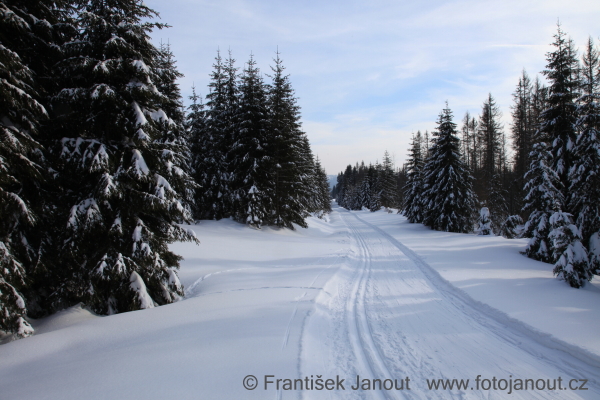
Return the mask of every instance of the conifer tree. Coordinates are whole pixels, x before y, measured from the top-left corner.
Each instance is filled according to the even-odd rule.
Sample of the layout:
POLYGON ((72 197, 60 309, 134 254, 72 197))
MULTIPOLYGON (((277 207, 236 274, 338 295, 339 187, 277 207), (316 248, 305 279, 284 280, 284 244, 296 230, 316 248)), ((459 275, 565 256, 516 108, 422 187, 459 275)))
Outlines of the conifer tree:
POLYGON ((177 80, 185 76, 177 70, 175 57, 171 49, 170 43, 165 43, 161 41, 159 47, 154 68, 156 76, 156 80, 155 84, 158 91, 164 96, 163 101, 163 110, 176 124, 183 125, 185 119, 181 93, 177 80))
POLYGON ((383 164, 379 170, 377 167, 370 164, 363 179, 368 180, 369 184, 370 194, 368 198, 368 202, 364 204, 370 211, 374 212, 380 210, 383 205, 384 199, 388 202, 395 201, 395 178, 394 181, 394 185, 391 185, 391 177, 393 177, 393 169, 392 173, 386 172, 386 168, 383 164), (385 174, 388 174, 387 178, 385 174))
POLYGON ((408 221, 412 223, 422 223, 424 214, 422 194, 423 188, 423 177, 422 175, 424 163, 423 152, 423 140, 420 131, 413 135, 408 161, 406 165, 407 175, 407 180, 404 189, 404 199, 402 207, 403 214, 407 217, 408 221))
POLYGON ((238 133, 231 151, 233 161, 234 219, 258 228, 267 222, 273 202, 273 162, 268 114, 266 88, 252 55, 241 78, 239 113, 240 117, 238 133))
MULTIPOLYGON (((299 138, 298 147, 299 151, 298 152, 296 165, 298 169, 302 184, 296 191, 296 195, 300 204, 303 204, 304 209, 309 213, 313 213, 319 211, 319 207, 315 200, 318 195, 317 182, 317 178, 315 173, 316 169, 315 162, 308 138, 303 132, 299 138)), ((299 225, 302 227, 307 227, 306 223, 304 221, 299 225)))
POLYGON ((577 120, 577 106, 575 102, 579 95, 578 91, 579 87, 578 76, 579 65, 572 40, 566 38, 559 25, 553 45, 556 49, 546 55, 548 63, 543 73, 549 81, 547 107, 541 115, 540 133, 537 137, 543 139, 549 144, 552 157, 550 161, 550 165, 557 175, 561 183, 560 188, 562 195, 562 200, 567 204, 561 204, 560 208, 564 210, 570 199, 569 190, 570 185, 568 173, 574 162, 573 150, 576 142, 576 135, 575 124, 577 120))
POLYGON ((382 206, 387 207, 397 207, 398 191, 396 180, 394 173, 394 167, 393 162, 387 149, 384 154, 383 161, 380 172, 378 176, 378 182, 381 190, 380 201, 382 206))
POLYGON ((569 183, 569 173, 574 161, 573 149, 576 142, 575 124, 577 111, 575 101, 579 84, 578 79, 578 65, 572 41, 566 39, 564 33, 559 27, 553 45, 555 50, 547 54, 547 68, 544 72, 550 83, 545 109, 540 115, 540 125, 535 137, 536 144, 533 148, 530 167, 525 177, 527 181, 525 188, 526 193, 524 211, 529 214, 523 236, 531 238, 525 252, 530 257, 541 261, 552 262, 552 242, 548 236, 551 232, 550 218, 556 210, 565 210, 570 203, 569 183))
POLYGON ((504 183, 500 178, 500 172, 498 171, 493 175, 490 183, 489 184, 489 193, 487 202, 491 215, 492 227, 494 234, 500 234, 500 228, 508 216, 509 212, 506 200, 508 193, 504 188, 504 183))
POLYGON ((168 96, 158 92, 156 68, 159 51, 150 43, 149 32, 155 28, 163 28, 163 24, 142 21, 158 14, 138 0, 127 0, 112 2, 89 0, 81 5, 78 15, 79 32, 76 39, 64 45, 68 56, 60 66, 65 87, 54 100, 64 108, 54 127, 58 141, 57 166, 64 195, 60 200, 59 218, 62 222, 57 242, 62 268, 56 272, 56 283, 50 300, 55 308, 83 301, 97 313, 108 314, 153 307, 175 301, 184 294, 176 272, 181 257, 170 251, 166 245, 177 240, 197 241, 192 232, 182 229, 176 222, 188 221, 190 216, 182 204, 187 188, 194 185, 183 167, 186 159, 185 150, 177 135, 181 127, 166 114, 162 106, 169 106, 168 96), (71 137, 59 139, 67 131, 71 137))
POLYGON ((317 201, 318 212, 318 216, 321 217, 325 214, 331 212, 331 199, 330 195, 328 179, 325 171, 320 162, 318 156, 315 161, 316 185, 318 189, 317 201))
POLYGON ((529 156, 532 150, 533 140, 536 128, 536 122, 532 121, 532 94, 533 88, 529 77, 525 70, 523 70, 516 89, 513 95, 512 116, 511 135, 514 154, 513 166, 514 170, 514 180, 511 185, 511 189, 516 193, 517 209, 522 208, 522 200, 525 196, 523 189, 525 185, 524 177, 530 163, 529 156))
POLYGON ((489 210, 487 207, 482 207, 480 211, 476 233, 479 235, 492 235, 493 232, 491 227, 492 223, 489 210))
MULTIPOLYGON (((272 223, 281 227, 287 227, 293 229, 293 223, 305 227, 306 207, 298 193, 308 184, 308 176, 302 175, 298 165, 302 164, 301 157, 305 156, 302 151, 304 133, 300 129, 300 118, 299 109, 288 75, 284 75, 284 67, 278 51, 273 68, 272 83, 269 87, 268 98, 270 129, 272 133, 272 141, 271 145, 274 169, 273 174, 273 182, 274 186, 272 223)), ((320 171, 320 166, 315 165, 315 170, 310 172, 318 182, 320 171)), ((315 196, 320 199, 321 195, 319 184, 317 182, 315 196)), ((321 204, 320 200, 316 200, 317 204, 321 204)))
MULTIPOLYGON (((504 197, 501 193, 503 192, 502 183, 498 176, 501 170, 503 151, 503 135, 502 127, 499 121, 501 114, 491 94, 489 94, 482 107, 482 113, 479 119, 478 130, 479 139, 481 143, 482 153, 481 171, 480 178, 482 181, 479 186, 482 190, 480 194, 480 199, 486 203, 492 215, 500 216, 506 208, 506 201, 504 197), (494 205, 490 204, 490 198, 494 195, 494 205)), ((502 220, 507 216, 504 214, 502 220)))
POLYGON ((520 236, 520 227, 523 223, 522 218, 518 215, 510 215, 504 222, 501 227, 500 231, 500 235, 506 238, 511 239, 516 238, 520 236))
POLYGON ((525 225, 523 235, 530 239, 525 251, 528 257, 545 262, 551 261, 552 244, 548 237, 551 230, 550 221, 555 206, 564 202, 560 188, 561 183, 558 176, 549 164, 552 156, 545 141, 539 140, 534 146, 531 156, 531 163, 528 171, 525 176, 527 183, 524 189, 527 194, 525 198, 523 211, 530 216, 525 225))
POLYGON ((0 307, 0 331, 15 333, 19 338, 33 334, 33 329, 26 319, 27 306, 23 293, 28 283, 28 274, 39 255, 38 251, 40 239, 36 233, 35 227, 42 213, 42 201, 40 191, 44 181, 47 177, 45 173, 44 150, 39 140, 40 126, 48 116, 41 92, 41 84, 36 79, 36 72, 43 72, 33 66, 35 58, 43 59, 42 54, 35 54, 35 50, 46 50, 52 43, 51 24, 46 20, 54 18, 41 2, 32 2, 27 9, 15 1, 0 1, 0 8, 0 93, 0 307))
POLYGON ((581 242, 581 236, 576 226, 572 223, 570 214, 563 212, 558 208, 550 218, 551 232, 548 237, 552 242, 552 258, 555 262, 554 273, 559 279, 564 280, 572 287, 577 288, 582 287, 586 281, 590 281, 592 277, 588 265, 588 254, 581 242))
POLYGON ((475 204, 475 196, 472 190, 472 177, 463 162, 460 155, 460 145, 451 111, 447 105, 440 114, 437 123, 437 129, 434 133, 435 140, 424 168, 424 193, 423 193, 425 212, 423 223, 433 229, 450 232, 466 233, 472 231, 472 215, 475 204))
POLYGON ((576 127, 579 133, 573 154, 575 158, 574 164, 569 173, 571 198, 569 206, 576 218, 576 223, 582 236, 583 243, 587 245, 592 235, 600 230, 600 95, 600 63, 598 54, 594 47, 591 37, 588 42, 582 65, 582 88, 583 94, 578 101, 578 113, 579 117, 576 123, 576 127))
POLYGON ((230 104, 229 90, 237 91, 237 86, 234 75, 234 82, 229 84, 230 78, 219 52, 217 52, 209 86, 210 91, 207 97, 204 128, 204 133, 198 132, 197 136, 202 138, 202 147, 197 146, 193 151, 193 157, 196 167, 198 183, 202 188, 196 196, 198 219, 214 219, 218 220, 227 216, 231 215, 231 182, 229 161, 227 156, 231 146, 231 110, 235 105, 230 104), (233 84, 233 88, 228 87, 233 84))
POLYGON ((207 185, 208 179, 207 168, 209 168, 206 162, 207 158, 207 150, 211 145, 206 125, 206 111, 203 103, 201 97, 197 95, 195 87, 192 87, 192 95, 189 97, 192 103, 188 108, 188 112, 186 116, 186 124, 187 134, 190 144, 190 168, 192 176, 197 185, 194 195, 192 214, 195 219, 202 219, 206 210, 211 208, 212 203, 206 203, 210 199, 206 195, 206 189, 202 184, 207 185))

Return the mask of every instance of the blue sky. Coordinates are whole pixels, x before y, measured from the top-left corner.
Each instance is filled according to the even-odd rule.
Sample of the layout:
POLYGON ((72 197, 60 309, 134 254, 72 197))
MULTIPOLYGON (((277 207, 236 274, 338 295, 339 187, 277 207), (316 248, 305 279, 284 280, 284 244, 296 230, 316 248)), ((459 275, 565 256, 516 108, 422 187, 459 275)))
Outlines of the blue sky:
POLYGON ((524 67, 532 78, 545 68, 545 53, 550 51, 557 20, 582 50, 590 34, 600 44, 600 0, 495 1, 309 0, 301 1, 287 0, 145 0, 146 4, 160 13, 162 21, 173 27, 153 33, 154 42, 169 41, 176 56, 178 68, 186 76, 180 80, 182 92, 187 99, 193 83, 200 95, 207 95, 210 71, 218 48, 225 53, 230 49, 240 69, 253 53, 261 71, 268 74, 278 48, 301 105, 303 127, 328 174, 336 174, 348 164, 363 160, 367 163, 380 159, 387 148, 399 166, 405 159, 411 134, 417 130, 433 130, 438 115, 447 100, 458 124, 467 110, 477 116, 486 97, 491 91, 502 111, 506 134, 509 130, 512 94, 524 67))

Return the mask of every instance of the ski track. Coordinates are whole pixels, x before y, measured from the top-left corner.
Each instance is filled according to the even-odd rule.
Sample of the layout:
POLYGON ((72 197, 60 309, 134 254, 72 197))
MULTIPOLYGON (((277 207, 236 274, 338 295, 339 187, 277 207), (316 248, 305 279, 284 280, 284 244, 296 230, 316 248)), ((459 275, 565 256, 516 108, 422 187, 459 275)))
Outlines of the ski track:
POLYGON ((351 249, 354 253, 348 260, 346 271, 341 268, 334 279, 327 283, 316 302, 326 312, 310 316, 304 325, 316 339, 302 344, 300 361, 302 376, 325 372, 347 377, 348 387, 357 373, 363 378, 398 379, 411 378, 411 390, 397 391, 347 391, 318 393, 305 391, 300 394, 303 398, 418 399, 500 399, 508 397, 516 399, 600 399, 600 360, 580 349, 552 338, 472 298, 446 281, 418 255, 380 228, 362 219, 355 213, 337 207, 333 212, 339 214, 353 242, 351 249), (425 379, 471 379, 471 387, 477 375, 482 375, 482 379, 556 379, 588 379, 589 391, 515 391, 510 395, 500 390, 449 390, 429 391, 425 379))

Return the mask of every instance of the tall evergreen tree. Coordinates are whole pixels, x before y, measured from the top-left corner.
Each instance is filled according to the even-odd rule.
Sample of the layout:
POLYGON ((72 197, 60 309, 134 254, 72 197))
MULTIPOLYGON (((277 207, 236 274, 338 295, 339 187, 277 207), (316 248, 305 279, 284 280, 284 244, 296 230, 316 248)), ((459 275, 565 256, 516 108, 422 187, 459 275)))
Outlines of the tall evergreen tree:
POLYGON ((440 114, 437 123, 437 129, 434 133, 435 140, 424 168, 424 191, 423 195, 425 208, 424 224, 436 230, 465 233, 472 231, 473 225, 472 217, 475 205, 475 196, 472 190, 472 178, 460 155, 460 145, 451 110, 446 106, 440 114))
POLYGON ((531 154, 531 163, 525 178, 527 182, 524 189, 527 194, 525 198, 523 211, 530 216, 524 227, 523 237, 530 238, 525 251, 528 257, 545 262, 552 262, 552 243, 548 236, 551 231, 550 219, 556 206, 564 203, 560 187, 561 183, 557 173, 550 167, 551 154, 547 143, 538 139, 531 154))
POLYGON ((318 215, 321 216, 332 211, 331 208, 331 199, 330 195, 328 178, 325 170, 322 166, 318 157, 317 157, 315 161, 316 185, 318 189, 316 202, 318 210, 318 215))
POLYGON ((590 239, 593 234, 600 231, 600 91, 600 63, 598 54, 594 47, 591 37, 587 45, 582 67, 582 95, 578 101, 578 111, 579 117, 576 123, 576 127, 579 133, 575 148, 573 152, 575 159, 569 175, 571 197, 569 207, 576 219, 576 223, 582 236, 584 245, 588 245, 590 239))
POLYGON ((529 156, 532 150, 533 138, 535 133, 536 125, 532 119, 532 94, 533 88, 528 74, 523 70, 516 89, 513 94, 512 117, 511 133, 512 145, 514 152, 513 166, 514 170, 514 180, 511 185, 511 189, 516 193, 517 209, 522 208, 522 200, 525 196, 523 189, 525 185, 524 177, 530 163, 529 156))
POLYGON ((40 195, 44 181, 47 177, 44 156, 45 151, 40 141, 40 126, 48 117, 44 99, 44 85, 38 80, 48 76, 46 63, 50 64, 55 61, 52 52, 54 41, 53 24, 57 23, 57 4, 32 1, 26 7, 19 2, 2 0, 0 6, 0 118, 0 330, 22 337, 32 334, 34 330, 25 319, 28 311, 23 292, 28 284, 28 274, 38 259, 41 237, 37 232, 41 227, 36 225, 43 213, 43 200, 40 195))
MULTIPOLYGON (((300 118, 299 109, 288 75, 284 75, 284 67, 278 51, 273 68, 272 83, 269 87, 268 98, 269 116, 270 122, 269 126, 272 133, 272 141, 271 145, 274 169, 273 174, 274 191, 273 196, 273 213, 270 219, 275 226, 293 228, 293 223, 306 227, 304 219, 306 215, 306 206, 298 195, 307 184, 308 176, 303 175, 301 169, 297 167, 302 163, 302 142, 304 133, 300 129, 300 118)), ((317 176, 320 172, 320 166, 315 165, 315 169, 311 174, 317 176)), ((319 184, 315 186, 317 198, 321 197, 319 184)))
POLYGON ((273 161, 271 143, 266 88, 252 55, 241 77, 239 115, 240 115, 239 130, 231 152, 233 157, 234 219, 259 228, 268 221, 270 211, 273 203, 273 186, 272 165, 273 161))
POLYGON ((207 171, 207 150, 211 147, 211 143, 207 129, 206 116, 206 111, 203 103, 201 97, 197 95, 195 87, 192 87, 192 95, 189 97, 192 103, 188 108, 188 112, 186 118, 186 124, 187 134, 190 144, 190 168, 192 176, 197 185, 194 195, 192 214, 195 219, 202 219, 207 209, 211 209, 212 203, 208 202, 209 198, 206 194, 206 188, 203 186, 209 183, 207 171))
POLYGON ((408 161, 406 165, 407 175, 407 180, 404 189, 404 199, 402 207, 403 214, 407 217, 408 221, 412 223, 422 223, 424 214, 422 194, 423 188, 423 168, 424 164, 423 149, 423 140, 420 131, 413 135, 408 161))
MULTIPOLYGON (((231 130, 228 116, 231 112, 232 106, 229 102, 228 83, 230 79, 228 75, 219 51, 213 65, 209 87, 210 91, 207 97, 207 109, 205 113, 204 132, 197 133, 202 139, 202 147, 196 146, 192 156, 195 161, 197 177, 197 182, 202 188, 196 196, 198 219, 220 219, 231 215, 230 173, 227 155, 230 148, 226 146, 231 144, 231 130)), ((236 79, 234 75, 233 84, 233 90, 237 90, 236 79)))
POLYGON ((547 107, 541 115, 540 131, 543 133, 537 137, 546 139, 552 156, 550 166, 557 174, 561 183, 560 187, 562 198, 567 204, 563 204, 559 207, 565 211, 570 198, 568 190, 570 185, 568 173, 574 162, 573 150, 576 142, 576 135, 575 124, 577 120, 577 106, 575 102, 579 95, 579 87, 578 74, 579 66, 572 40, 566 38, 559 25, 554 44, 555 50, 547 54, 547 69, 543 72, 549 81, 547 107))
POLYGON ((167 96, 159 92, 154 82, 159 80, 155 70, 159 51, 150 43, 149 32, 155 28, 163 28, 163 24, 142 21, 157 14, 138 0, 104 1, 90 0, 82 4, 78 14, 79 34, 75 40, 64 45, 69 57, 59 66, 66 86, 54 100, 66 110, 56 120, 55 131, 58 139, 57 166, 64 195, 60 200, 59 215, 62 221, 57 241, 61 267, 56 273, 56 283, 51 298, 55 308, 83 301, 97 313, 108 314, 152 307, 177 300, 184 293, 176 272, 181 257, 170 251, 166 245, 177 240, 197 241, 192 232, 182 229, 176 222, 188 221, 190 216, 182 204, 186 189, 193 184, 183 168, 185 158, 179 140, 172 141, 174 133, 180 127, 163 111, 163 105, 168 105, 167 96), (65 131, 73 136, 60 139, 65 131))
POLYGON ((478 123, 475 117, 472 117, 467 110, 463 119, 461 133, 462 131, 462 143, 463 147, 462 152, 464 159, 464 161, 469 168, 473 172, 478 170, 480 163, 479 159, 480 159, 479 143, 480 143, 478 132, 478 123))
POLYGON ((552 242, 548 236, 551 232, 550 219, 556 210, 564 211, 570 202, 569 183, 569 173, 574 161, 573 149, 576 142, 576 134, 575 127, 577 112, 575 101, 579 85, 578 78, 578 65, 572 41, 566 39, 564 33, 559 26, 553 45, 555 49, 546 55, 548 63, 544 72, 549 81, 548 94, 545 104, 546 108, 540 115, 540 125, 535 137, 536 144, 533 148, 530 167, 525 177, 527 183, 524 190, 528 193, 525 199, 524 211, 529 214, 523 236, 531 238, 525 252, 529 257, 546 262, 552 262, 552 242))
POLYGON ((383 207, 398 207, 398 189, 394 172, 394 165, 391 157, 387 149, 384 154, 383 161, 381 165, 381 170, 378 179, 381 190, 380 200, 383 207))

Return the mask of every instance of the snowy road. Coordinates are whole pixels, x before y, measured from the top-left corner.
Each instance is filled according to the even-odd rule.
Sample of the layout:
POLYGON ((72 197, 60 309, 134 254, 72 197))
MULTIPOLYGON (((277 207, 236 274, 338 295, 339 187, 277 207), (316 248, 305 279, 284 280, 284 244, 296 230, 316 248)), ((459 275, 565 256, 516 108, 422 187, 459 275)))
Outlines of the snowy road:
POLYGON ((346 378, 346 391, 302 391, 302 398, 411 399, 449 398, 458 399, 499 399, 508 397, 518 399, 600 399, 600 370, 593 360, 580 360, 557 346, 545 347, 537 334, 496 316, 493 311, 474 301, 448 284, 415 253, 381 229, 367 222, 356 214, 337 207, 337 212, 348 229, 351 245, 349 259, 325 285, 323 291, 316 299, 316 310, 308 320, 302 340, 301 376, 321 375, 325 379, 337 375, 346 378), (348 387, 355 384, 357 374, 362 378, 396 379, 400 385, 408 376, 410 391, 405 385, 404 390, 352 390, 348 387), (429 390, 427 379, 470 379, 466 390, 429 390), (551 389, 556 386, 556 390, 518 390, 520 381, 524 386, 526 379, 533 380, 541 389, 542 381, 551 389), (568 385, 579 388, 586 378, 585 392, 569 390, 568 385), (510 395, 509 390, 511 379, 514 387, 510 395))
POLYGON ((58 399, 65 400, 144 399, 276 399, 596 399, 600 398, 600 310, 600 284, 575 291, 553 277, 549 266, 519 255, 525 241, 431 231, 396 214, 347 211, 336 207, 328 220, 309 217, 309 228, 292 231, 266 227, 258 231, 230 220, 204 221, 192 227, 203 244, 175 243, 170 248, 185 257, 179 276, 186 289, 185 300, 147 310, 100 317, 77 305, 35 322, 35 336, 0 345, 0 400, 58 399), (333 390, 277 390, 274 384, 264 385, 267 376, 285 379, 344 379, 344 387, 333 390), (560 377, 566 389, 573 378, 577 388, 587 378, 586 391, 556 390, 517 390, 518 379, 554 384, 560 377), (363 379, 395 380, 402 390, 352 390, 358 375, 363 379), (470 379, 465 388, 430 390, 427 379, 470 379), (246 376, 255 376, 259 384, 253 391, 242 385, 246 376), (501 386, 511 378, 514 392, 501 386))

